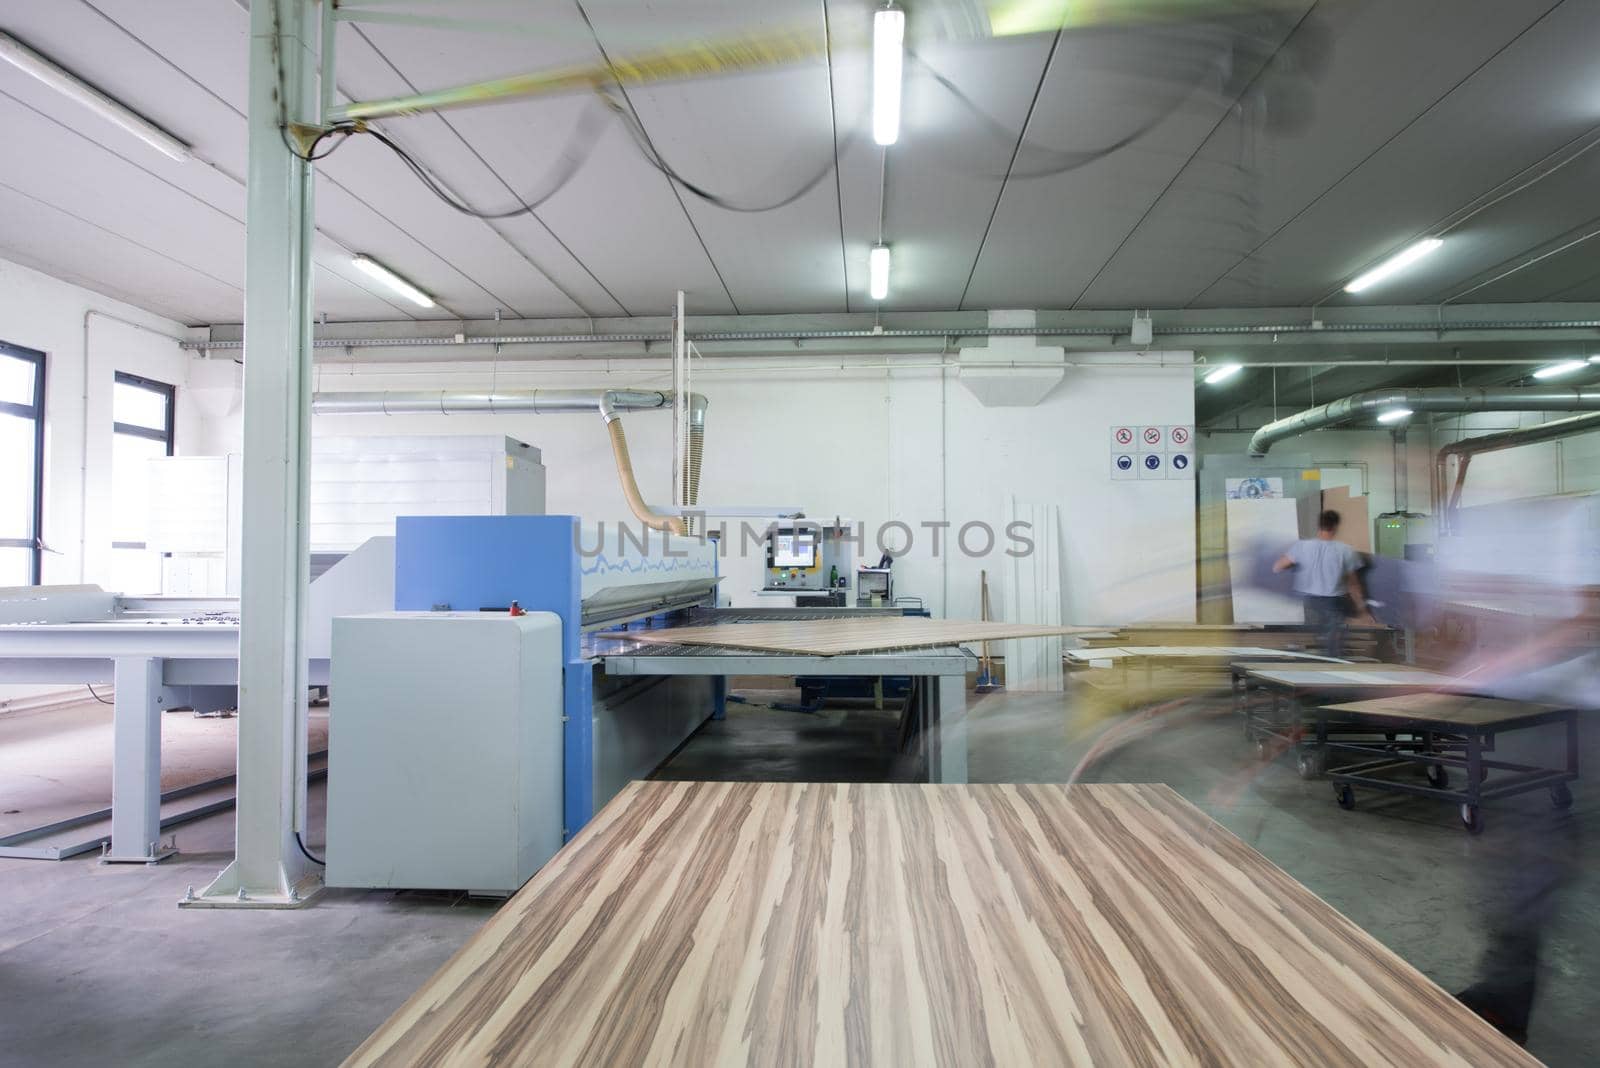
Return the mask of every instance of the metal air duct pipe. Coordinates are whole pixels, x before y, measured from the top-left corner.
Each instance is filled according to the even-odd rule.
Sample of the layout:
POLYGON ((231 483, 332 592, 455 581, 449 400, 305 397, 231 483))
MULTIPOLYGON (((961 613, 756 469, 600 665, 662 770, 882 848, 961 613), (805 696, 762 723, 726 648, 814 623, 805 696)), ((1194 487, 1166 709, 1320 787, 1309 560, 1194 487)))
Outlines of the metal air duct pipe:
POLYGON ((1441 447, 1435 458, 1433 491, 1436 510, 1443 516, 1446 530, 1453 526, 1454 515, 1459 506, 1465 479, 1471 460, 1475 455, 1564 438, 1579 433, 1600 430, 1600 411, 1460 440, 1441 447), (1448 463, 1453 456, 1458 462, 1453 488, 1449 486, 1448 463))
POLYGON ((1382 390, 1359 393, 1270 423, 1255 432, 1247 449, 1252 456, 1262 457, 1278 441, 1394 408, 1406 408, 1416 412, 1541 411, 1600 411, 1600 389, 1529 387, 1525 388, 1433 388, 1382 390))
MULTIPOLYGON (((606 424, 624 496, 633 514, 649 527, 682 535, 688 528, 682 517, 661 515, 651 511, 643 499, 634 474, 620 417, 620 412, 671 408, 674 394, 670 391, 603 389, 536 389, 486 392, 441 391, 318 392, 312 398, 313 414, 543 414, 569 412, 597 412, 606 424)), ((685 502, 697 503, 707 401, 703 394, 689 394, 689 460, 685 502)))

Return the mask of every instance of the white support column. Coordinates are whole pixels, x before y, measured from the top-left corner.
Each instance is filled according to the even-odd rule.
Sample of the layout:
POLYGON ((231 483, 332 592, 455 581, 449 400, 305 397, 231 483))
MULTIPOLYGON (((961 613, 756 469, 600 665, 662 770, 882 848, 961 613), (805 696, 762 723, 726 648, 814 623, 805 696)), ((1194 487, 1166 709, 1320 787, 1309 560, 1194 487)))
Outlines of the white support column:
POLYGON ((318 122, 318 45, 321 29, 317 0, 253 0, 251 12, 243 440, 243 512, 236 858, 192 904, 293 908, 320 888, 320 873, 305 859, 295 840, 305 808, 307 670, 304 643, 308 558, 306 524, 312 315, 310 253, 313 220, 311 168, 287 149, 282 122, 318 122))
POLYGON ((157 699, 162 677, 162 660, 154 658, 128 657, 114 660, 114 685, 112 834, 109 852, 103 858, 106 862, 153 863, 164 859, 174 851, 160 847, 161 712, 157 699))

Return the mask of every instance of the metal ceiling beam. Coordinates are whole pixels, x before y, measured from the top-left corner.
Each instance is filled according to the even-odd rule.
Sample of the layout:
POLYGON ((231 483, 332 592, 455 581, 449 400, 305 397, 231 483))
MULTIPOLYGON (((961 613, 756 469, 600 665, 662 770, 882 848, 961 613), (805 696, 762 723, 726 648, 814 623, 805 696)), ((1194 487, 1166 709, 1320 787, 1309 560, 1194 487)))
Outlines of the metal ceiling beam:
MULTIPOLYGON (((1248 350, 1285 344, 1316 347, 1540 341, 1573 341, 1600 348, 1600 303, 1573 304, 1466 305, 1447 308, 1407 306, 1340 309, 1318 320, 1305 308, 1155 311, 1154 330, 1159 349, 1214 349, 1222 345, 1248 350)), ((721 343, 751 352, 761 343, 846 341, 857 351, 881 351, 881 346, 899 341, 937 339, 976 344, 990 336, 1033 335, 1050 337, 1069 348, 1138 351, 1128 337, 1133 313, 1129 311, 1039 311, 1033 328, 990 328, 986 311, 859 314, 693 316, 688 337, 702 347, 721 343)), ((636 346, 671 341, 671 322, 667 317, 613 317, 592 319, 470 320, 325 324, 317 330, 316 346, 336 348, 442 346, 636 346)), ((189 349, 223 351, 243 347, 238 326, 216 325, 206 339, 187 343, 189 349)), ((1239 362, 1263 362, 1242 350, 1239 362)), ((1336 362, 1319 358, 1293 362, 1336 362)))

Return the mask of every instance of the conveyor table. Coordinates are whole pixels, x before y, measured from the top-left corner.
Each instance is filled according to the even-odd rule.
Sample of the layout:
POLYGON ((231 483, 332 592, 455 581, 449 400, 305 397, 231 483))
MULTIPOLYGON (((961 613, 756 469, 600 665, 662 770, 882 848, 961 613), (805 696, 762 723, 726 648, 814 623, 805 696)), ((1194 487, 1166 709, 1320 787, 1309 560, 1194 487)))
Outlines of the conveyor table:
MULTIPOLYGON (((1326 764, 1325 744, 1331 736, 1352 733, 1363 738, 1372 733, 1370 727, 1354 725, 1307 711, 1309 707, 1338 701, 1460 688, 1463 680, 1409 665, 1338 663, 1295 663, 1243 660, 1230 664, 1235 708, 1241 716, 1246 738, 1255 744, 1263 760, 1288 747, 1299 746, 1297 765, 1303 778, 1321 774, 1326 764)), ((1388 745, 1415 746, 1417 739, 1400 739, 1394 731, 1385 731, 1384 740, 1388 745)))
POLYGON ((1331 705, 1315 710, 1320 725, 1334 718, 1379 731, 1408 732, 1423 737, 1425 744, 1412 751, 1375 742, 1328 740, 1325 748, 1365 758, 1361 762, 1330 774, 1338 804, 1347 809, 1355 807, 1354 786, 1458 803, 1463 824, 1474 835, 1483 829, 1482 802, 1547 788, 1556 809, 1568 808, 1573 800, 1567 783, 1578 779, 1578 710, 1560 706, 1451 693, 1415 693, 1406 695, 1331 705), (1565 736, 1564 768, 1546 768, 1487 758, 1500 734, 1561 723, 1565 736), (1383 773, 1420 766, 1428 771, 1428 785, 1396 780, 1383 773), (1450 767, 1465 775, 1461 789, 1449 789, 1450 767), (1426 744, 1441 738, 1453 740, 1453 745, 1426 744), (1490 771, 1504 773, 1489 781, 1490 771))
POLYGON ((634 782, 610 804, 346 1061, 346 1065, 437 1064, 1250 1064, 1536 1065, 1535 1060, 1390 951, 1164 785, 1061 786, 634 782))

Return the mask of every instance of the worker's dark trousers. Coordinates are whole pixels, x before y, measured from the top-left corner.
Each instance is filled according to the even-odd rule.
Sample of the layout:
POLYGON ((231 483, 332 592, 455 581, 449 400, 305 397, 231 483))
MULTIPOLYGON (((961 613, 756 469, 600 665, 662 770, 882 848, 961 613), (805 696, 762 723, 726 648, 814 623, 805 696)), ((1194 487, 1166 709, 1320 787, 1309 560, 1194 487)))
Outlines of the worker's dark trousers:
POLYGON ((1346 598, 1342 596, 1329 597, 1306 595, 1304 601, 1307 624, 1319 635, 1323 654, 1329 657, 1342 658, 1347 625, 1346 598))

